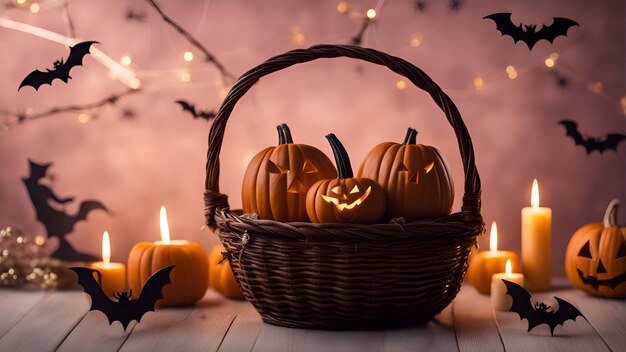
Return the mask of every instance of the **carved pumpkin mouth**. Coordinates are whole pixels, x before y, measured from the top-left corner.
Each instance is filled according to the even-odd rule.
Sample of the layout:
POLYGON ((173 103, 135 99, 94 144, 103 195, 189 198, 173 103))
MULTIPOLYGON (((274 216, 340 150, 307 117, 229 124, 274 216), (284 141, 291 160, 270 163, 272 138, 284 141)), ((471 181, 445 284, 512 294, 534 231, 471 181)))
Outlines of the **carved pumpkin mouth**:
POLYGON ((347 209, 349 210, 362 203, 370 194, 371 190, 371 186, 367 188, 367 189, 362 196, 357 199, 351 203, 339 203, 339 199, 334 197, 332 197, 325 195, 321 195, 322 199, 329 203, 333 203, 339 211, 344 211, 342 210, 347 209))
POLYGON ((578 274, 584 284, 588 284, 597 290, 599 286, 606 286, 610 287, 614 289, 619 285, 626 282, 626 273, 615 277, 611 279, 604 280, 600 280, 596 277, 592 276, 585 277, 583 273, 578 268, 577 270, 578 274))

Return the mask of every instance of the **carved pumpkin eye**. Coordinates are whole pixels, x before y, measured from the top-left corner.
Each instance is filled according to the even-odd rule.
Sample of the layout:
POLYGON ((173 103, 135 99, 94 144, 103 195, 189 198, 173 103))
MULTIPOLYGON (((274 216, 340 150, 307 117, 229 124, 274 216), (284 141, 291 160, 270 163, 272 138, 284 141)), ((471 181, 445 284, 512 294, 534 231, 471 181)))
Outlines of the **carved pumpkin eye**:
POLYGON ((355 185, 351 191, 348 193, 353 194, 359 192, 359 189, 357 185, 355 185))
POLYGON ((591 256, 589 242, 588 240, 579 252, 578 256, 590 259, 592 259, 592 254, 591 256))
POLYGON ((288 172, 290 170, 283 169, 270 160, 268 160, 267 165, 267 171, 270 173, 279 174, 283 174, 288 172))
POLYGON ((616 254, 616 259, 621 258, 626 256, 626 244, 619 247, 621 248, 618 251, 617 256, 616 254))
POLYGON ((430 163, 424 167, 425 173, 429 173, 432 169, 434 165, 434 162, 432 162, 430 163))
POLYGON ((312 163, 310 161, 306 160, 303 166, 302 172, 305 173, 309 174, 318 172, 318 170, 316 166, 312 163))
POLYGON ((332 192, 338 195, 340 194, 341 188, 340 186, 336 186, 332 188, 331 191, 332 192))

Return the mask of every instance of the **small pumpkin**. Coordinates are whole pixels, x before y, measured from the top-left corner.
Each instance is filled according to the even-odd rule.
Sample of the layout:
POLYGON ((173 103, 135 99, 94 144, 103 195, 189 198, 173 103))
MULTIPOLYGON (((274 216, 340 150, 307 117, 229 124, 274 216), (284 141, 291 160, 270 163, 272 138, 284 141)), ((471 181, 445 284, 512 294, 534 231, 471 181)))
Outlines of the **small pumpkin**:
POLYGON ((383 189, 372 179, 361 177, 354 177, 348 154, 338 138, 333 133, 326 136, 332 148, 338 171, 338 178, 322 180, 312 185, 307 194, 306 205, 306 210, 311 221, 317 223, 359 223, 368 224, 380 222, 385 213, 385 195, 383 189))
POLYGON ((207 256, 203 247, 197 243, 182 241, 171 241, 171 244, 164 245, 159 243, 141 242, 137 244, 131 249, 128 259, 128 276, 129 286, 132 291, 134 299, 138 297, 144 284, 154 273, 163 268, 172 265, 176 265, 170 275, 171 285, 166 285, 162 290, 164 298, 157 303, 158 307, 176 306, 193 304, 203 298, 208 286, 208 273, 207 256))
POLYGON ((209 286, 218 292, 222 293, 225 297, 233 299, 244 299, 244 296, 236 281, 229 261, 224 259, 223 254, 226 251, 224 246, 220 244, 213 247, 209 255, 209 286))
POLYGON ((392 218, 404 217, 408 221, 425 218, 437 218, 450 214, 454 198, 454 187, 447 161, 437 148, 430 146, 416 143, 417 130, 409 128, 402 144, 391 142, 382 143, 374 147, 365 157, 357 173, 358 177, 365 177, 373 179, 385 190, 387 198, 387 205, 386 218, 392 218))
POLYGON ((256 154, 250 162, 244 175, 242 187, 242 205, 244 213, 257 213, 260 218, 286 222, 308 221, 306 206, 306 195, 310 186, 319 180, 336 177, 337 173, 330 159, 321 151, 311 146, 303 144, 294 144, 289 128, 286 124, 278 125, 279 144, 275 147, 269 147, 256 154))
POLYGON ((576 231, 570 240, 566 251, 565 264, 566 273, 571 283, 576 287, 596 296, 607 297, 626 297, 626 227, 618 227, 617 222, 617 211, 620 204, 619 200, 615 199, 610 202, 605 214, 603 223, 588 224, 576 231))

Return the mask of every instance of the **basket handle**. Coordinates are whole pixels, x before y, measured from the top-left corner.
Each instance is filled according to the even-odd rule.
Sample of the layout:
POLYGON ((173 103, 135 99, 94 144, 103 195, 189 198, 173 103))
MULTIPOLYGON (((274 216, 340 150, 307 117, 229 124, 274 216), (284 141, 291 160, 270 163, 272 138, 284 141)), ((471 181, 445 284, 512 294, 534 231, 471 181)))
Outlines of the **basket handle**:
POLYGON ((455 132, 464 169, 465 183, 462 210, 466 215, 475 216, 480 216, 480 198, 481 188, 480 179, 475 164, 473 145, 470 136, 458 110, 453 102, 429 76, 420 69, 407 61, 376 50, 357 46, 345 45, 318 45, 305 49, 296 49, 271 58, 242 75, 229 92, 222 104, 211 127, 208 139, 208 145, 205 186, 205 214, 207 222, 213 229, 215 224, 213 218, 216 209, 229 209, 226 195, 219 193, 219 179, 220 169, 219 156, 228 119, 236 104, 261 77, 294 65, 311 61, 322 58, 328 58, 347 57, 361 60, 384 66, 410 80, 414 85, 430 94, 436 104, 442 109, 455 132))

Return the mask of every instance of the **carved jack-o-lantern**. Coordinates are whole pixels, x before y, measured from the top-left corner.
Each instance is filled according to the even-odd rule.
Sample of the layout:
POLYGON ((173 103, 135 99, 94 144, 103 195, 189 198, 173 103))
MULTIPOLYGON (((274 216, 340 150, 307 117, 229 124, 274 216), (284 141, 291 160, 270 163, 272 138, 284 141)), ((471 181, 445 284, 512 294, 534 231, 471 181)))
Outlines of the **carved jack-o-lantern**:
POLYGON ((403 217, 408 221, 423 218, 436 218, 450 214, 454 196, 454 188, 452 179, 445 159, 437 148, 421 144, 416 144, 417 131, 410 127, 402 144, 390 142, 382 143, 373 148, 366 156, 358 171, 358 177, 366 177, 376 180, 386 192, 387 198, 387 206, 386 217, 391 218, 403 217))
POLYGON ((289 130, 286 124, 277 126, 279 137, 279 145, 275 147, 269 147, 256 154, 250 162, 244 175, 242 187, 242 205, 244 213, 257 213, 260 218, 286 222, 308 221, 305 202, 307 192, 310 186, 319 180, 336 177, 337 173, 330 159, 321 151, 313 147, 302 144, 294 144, 289 130))
POLYGON ((567 249, 565 263, 567 276, 574 286, 596 296, 609 297, 624 297, 626 293, 626 228, 620 228, 617 224, 617 210, 620 203, 616 198, 609 205, 606 211, 603 224, 588 224, 577 230, 570 240, 567 249))
POLYGON ((348 154, 341 143, 333 133, 326 136, 329 141, 337 164, 338 174, 337 179, 329 179, 318 181, 308 190, 306 205, 308 215, 312 222, 321 223, 343 222, 348 223, 377 223, 383 217, 385 210, 385 195, 383 190, 374 180, 366 178, 354 178, 348 154))

